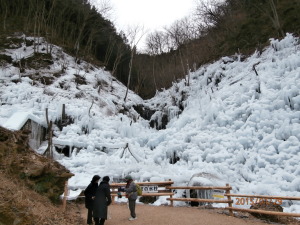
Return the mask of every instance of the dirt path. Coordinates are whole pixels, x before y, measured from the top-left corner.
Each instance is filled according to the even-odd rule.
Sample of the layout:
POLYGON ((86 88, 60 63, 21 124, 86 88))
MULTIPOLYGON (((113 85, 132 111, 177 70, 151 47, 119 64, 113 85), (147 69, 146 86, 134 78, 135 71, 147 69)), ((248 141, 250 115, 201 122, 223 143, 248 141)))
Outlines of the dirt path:
MULTIPOLYGON (((112 217, 106 221, 104 225, 264 225, 268 224, 260 220, 252 218, 245 218, 245 219, 233 217, 227 216, 229 215, 222 214, 222 210, 212 209, 203 209, 192 207, 180 207, 160 206, 156 206, 142 205, 138 204, 136 210, 137 216, 137 220, 133 221, 128 221, 129 215, 129 210, 126 204, 114 204, 109 207, 109 215, 112 217)), ((86 222, 86 214, 87 210, 82 206, 81 211, 82 216, 86 222)))

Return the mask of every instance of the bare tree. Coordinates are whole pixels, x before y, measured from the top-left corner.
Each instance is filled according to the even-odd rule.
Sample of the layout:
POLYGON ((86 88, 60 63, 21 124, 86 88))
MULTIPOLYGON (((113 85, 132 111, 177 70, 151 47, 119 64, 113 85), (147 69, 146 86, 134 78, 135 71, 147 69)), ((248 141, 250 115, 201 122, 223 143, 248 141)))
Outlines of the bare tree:
POLYGON ((154 55, 153 57, 152 72, 153 79, 155 87, 156 92, 158 89, 158 88, 155 76, 155 59, 156 59, 154 55))
MULTIPOLYGON (((274 0, 268 0, 270 6, 272 11, 272 16, 270 16, 271 19, 275 28, 282 37, 284 37, 284 33, 281 26, 279 19, 279 18, 276 7, 274 0)), ((276 0, 275 0, 276 2, 278 1, 276 0)))
POLYGON ((192 17, 184 17, 183 19, 175 21, 170 27, 165 27, 163 31, 156 31, 148 35, 146 39, 146 44, 148 53, 152 55, 155 54, 157 55, 166 52, 177 49, 182 45, 195 39, 199 37, 201 33, 198 28, 192 17))
POLYGON ((284 34, 280 21, 277 11, 276 5, 277 5, 278 0, 267 0, 267 5, 262 4, 258 6, 254 3, 250 4, 259 11, 268 16, 272 22, 274 27, 280 36, 284 37, 284 34), (270 10, 271 8, 271 12, 270 10))
POLYGON ((207 26, 205 27, 215 26, 221 23, 224 14, 226 14, 226 7, 221 7, 226 5, 224 3, 217 0, 199 0, 197 1, 196 12, 195 10, 196 15, 201 22, 201 24, 205 24, 207 26))
POLYGON ((6 28, 6 20, 8 13, 8 9, 7 2, 5 0, 1 0, 0 2, 1 6, 2 7, 4 12, 3 19, 2 18, 3 22, 3 29, 5 32, 6 28))
POLYGON ((175 49, 176 49, 185 42, 185 36, 184 31, 183 31, 181 26, 180 21, 175 21, 171 26, 167 28, 166 26, 165 30, 167 34, 168 34, 171 39, 172 43, 172 47, 175 49))
POLYGON ((132 69, 133 60, 134 56, 136 53, 137 46, 140 41, 145 34, 145 32, 144 27, 136 25, 137 26, 130 27, 128 28, 127 33, 127 37, 129 41, 129 45, 131 49, 131 53, 129 65, 129 71, 127 85, 126 93, 124 98, 124 102, 126 102, 131 79, 132 69))
POLYGON ((156 55, 161 54, 164 52, 166 52, 166 46, 167 44, 166 39, 166 35, 164 32, 160 31, 155 31, 147 36, 146 41, 146 46, 147 50, 150 55, 156 55))
POLYGON ((113 52, 116 42, 117 41, 113 38, 115 37, 110 36, 109 38, 109 42, 106 52, 105 56, 104 65, 108 65, 109 62, 111 58, 111 56, 113 52))
POLYGON ((94 6, 97 10, 97 12, 101 14, 104 18, 109 19, 113 18, 112 17, 113 11, 113 6, 110 0, 89 0, 89 3, 94 6))
POLYGON ((117 46, 117 55, 114 61, 112 73, 113 76, 116 76, 116 72, 120 63, 122 58, 126 52, 126 50, 125 46, 121 43, 120 42, 117 46))

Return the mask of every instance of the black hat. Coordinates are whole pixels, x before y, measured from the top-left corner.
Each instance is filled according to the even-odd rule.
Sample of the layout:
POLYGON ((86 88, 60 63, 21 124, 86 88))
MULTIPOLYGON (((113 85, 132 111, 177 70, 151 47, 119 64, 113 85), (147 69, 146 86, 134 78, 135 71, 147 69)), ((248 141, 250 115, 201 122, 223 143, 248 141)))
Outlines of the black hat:
POLYGON ((109 182, 110 180, 109 176, 104 176, 103 179, 103 181, 105 181, 109 182))
POLYGON ((91 182, 94 183, 97 181, 99 181, 101 177, 98 175, 94 175, 91 182))
POLYGON ((130 181, 128 180, 133 180, 132 176, 128 175, 127 176, 126 175, 124 179, 130 181))

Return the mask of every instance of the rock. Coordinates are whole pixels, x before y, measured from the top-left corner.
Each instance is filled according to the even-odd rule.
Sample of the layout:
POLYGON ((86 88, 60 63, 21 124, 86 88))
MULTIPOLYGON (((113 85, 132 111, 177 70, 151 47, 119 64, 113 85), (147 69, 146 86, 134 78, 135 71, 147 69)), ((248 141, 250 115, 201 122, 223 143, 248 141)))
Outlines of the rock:
POLYGON ((44 173, 45 167, 42 165, 32 165, 31 167, 27 168, 27 170, 25 172, 26 176, 31 177, 36 177, 40 176, 44 173))
POLYGON ((57 177, 65 178, 69 178, 75 175, 72 173, 66 172, 61 174, 57 177))
MULTIPOLYGON (((270 199, 266 199, 263 201, 261 201, 257 203, 254 203, 250 208, 250 209, 263 210, 268 211, 283 212, 283 208, 281 206, 270 201, 268 200, 270 199)), ((279 218, 278 216, 274 215, 270 215, 258 213, 252 213, 250 214, 258 218, 263 219, 274 222, 278 222, 279 218)))

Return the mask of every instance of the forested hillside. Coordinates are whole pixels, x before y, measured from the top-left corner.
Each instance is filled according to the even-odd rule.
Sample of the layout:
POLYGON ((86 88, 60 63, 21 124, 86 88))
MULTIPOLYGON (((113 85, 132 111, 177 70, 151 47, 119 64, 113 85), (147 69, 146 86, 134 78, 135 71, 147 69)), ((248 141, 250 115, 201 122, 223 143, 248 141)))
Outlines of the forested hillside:
MULTIPOLYGON (((283 38, 287 32, 297 35, 300 33, 300 2, 296 0, 251 0, 199 1, 195 6, 194 13, 187 17, 175 22, 170 26, 161 31, 156 31, 147 35, 147 48, 145 53, 132 52, 134 46, 129 46, 127 38, 123 32, 118 33, 113 23, 102 16, 98 9, 91 5, 88 0, 13 0, 0 0, 0 17, 1 21, 0 30, 0 48, 6 36, 16 32, 22 32, 29 36, 44 37, 50 43, 61 46, 78 60, 84 59, 104 67, 112 73, 118 80, 127 85, 129 73, 131 78, 128 86, 143 98, 150 98, 159 90, 170 87, 172 83, 184 77, 190 72, 209 62, 219 59, 221 56, 239 54, 244 58, 255 51, 261 51, 268 43, 269 38, 283 38), (133 58, 133 65, 130 71, 130 59, 133 58)), ((51 53, 51 45, 47 51, 51 53)), ((38 45, 35 51, 39 51, 38 45)))
POLYGON ((261 52, 264 47, 269 44, 269 38, 283 38, 287 32, 292 33, 297 36, 300 32, 300 1, 296 0, 227 0, 223 2, 212 0, 206 1, 199 1, 193 14, 176 22, 162 31, 156 31, 147 36, 147 54, 139 54, 134 62, 137 69, 138 80, 144 84, 140 85, 139 93, 142 97, 151 98, 157 89, 170 87, 178 79, 182 79, 190 71, 194 71, 202 65, 216 60, 225 55, 232 55, 237 54, 244 58, 257 51, 261 52))
MULTIPOLYGON (((7 35, 11 35, 17 32, 36 37, 38 43, 35 47, 35 52, 39 52, 39 44, 38 37, 44 37, 48 43, 59 45, 67 52, 76 57, 78 63, 83 59, 104 67, 111 72, 117 78, 123 82, 127 82, 127 78, 130 55, 130 49, 126 42, 125 36, 117 33, 113 24, 108 20, 102 17, 95 7, 91 6, 87 0, 0 0, 0 19, 1 23, 0 28, 0 48, 5 48, 4 43, 7 35)), ((47 53, 50 54, 52 49, 51 44, 47 48, 47 53)))

